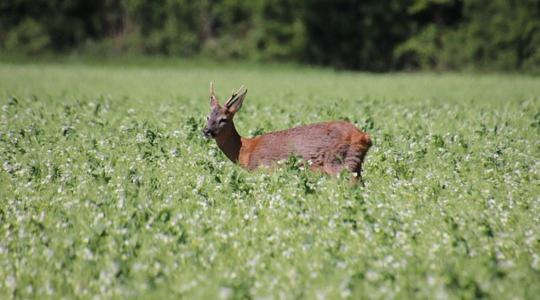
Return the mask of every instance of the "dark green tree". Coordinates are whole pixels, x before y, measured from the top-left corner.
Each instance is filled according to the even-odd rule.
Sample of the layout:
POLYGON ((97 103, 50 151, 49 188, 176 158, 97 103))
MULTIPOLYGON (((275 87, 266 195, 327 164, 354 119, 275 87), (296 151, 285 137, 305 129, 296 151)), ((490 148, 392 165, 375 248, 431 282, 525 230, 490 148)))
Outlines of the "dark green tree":
POLYGON ((64 53, 75 51, 98 54, 135 52, 141 54, 189 57, 199 55, 223 59, 237 58, 270 61, 294 61, 328 65, 340 68, 382 71, 401 69, 458 69, 471 68, 505 70, 540 70, 540 0, 299 0, 260 0, 254 1, 232 0, 19 0, 2 0, 0 4, 0 49, 32 55, 50 51, 64 53))
POLYGON ((356 68, 379 71, 387 70, 393 66, 393 49, 407 38, 411 32, 412 18, 407 12, 410 1, 404 0, 370 1, 340 0, 333 1, 319 0, 306 0, 305 15, 305 22, 307 37, 306 59, 311 62, 328 65, 332 65, 341 68, 356 68))
POLYGON ((536 0, 513 1, 509 0, 417 0, 409 7, 409 13, 414 16, 419 25, 416 30, 407 41, 395 48, 394 56, 401 66, 428 69, 456 69, 471 68, 505 70, 520 70, 525 69, 532 70, 540 68, 540 1, 536 0))

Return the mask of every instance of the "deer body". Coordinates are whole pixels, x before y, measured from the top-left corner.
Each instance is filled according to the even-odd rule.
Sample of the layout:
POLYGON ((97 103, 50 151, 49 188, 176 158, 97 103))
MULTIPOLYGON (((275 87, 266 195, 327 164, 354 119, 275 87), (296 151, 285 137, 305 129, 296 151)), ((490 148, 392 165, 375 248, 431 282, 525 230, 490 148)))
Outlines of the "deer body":
POLYGON ((250 171, 260 166, 272 166, 278 161, 286 159, 293 155, 302 157, 312 170, 318 170, 334 175, 345 169, 353 173, 353 180, 360 179, 362 162, 371 144, 369 135, 361 131, 352 124, 344 121, 333 121, 301 126, 290 129, 268 133, 251 138, 240 137, 235 127, 232 119, 244 100, 247 90, 242 93, 236 91, 223 107, 218 104, 211 85, 211 101, 212 111, 208 118, 208 124, 204 130, 204 134, 215 138, 218 146, 230 160, 250 171))

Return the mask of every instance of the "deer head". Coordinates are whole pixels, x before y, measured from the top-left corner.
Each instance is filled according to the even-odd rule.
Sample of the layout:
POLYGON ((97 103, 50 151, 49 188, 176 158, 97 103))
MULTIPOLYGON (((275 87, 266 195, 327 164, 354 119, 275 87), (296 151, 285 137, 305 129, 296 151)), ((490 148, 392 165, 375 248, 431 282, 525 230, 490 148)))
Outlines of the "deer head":
POLYGON ((203 131, 204 136, 208 138, 216 138, 230 132, 234 128, 233 119, 235 114, 241 107, 248 90, 242 86, 237 90, 232 92, 232 94, 222 107, 219 103, 217 97, 216 97, 213 83, 211 81, 210 86, 210 105, 211 109, 210 113, 207 117, 207 124, 203 131))

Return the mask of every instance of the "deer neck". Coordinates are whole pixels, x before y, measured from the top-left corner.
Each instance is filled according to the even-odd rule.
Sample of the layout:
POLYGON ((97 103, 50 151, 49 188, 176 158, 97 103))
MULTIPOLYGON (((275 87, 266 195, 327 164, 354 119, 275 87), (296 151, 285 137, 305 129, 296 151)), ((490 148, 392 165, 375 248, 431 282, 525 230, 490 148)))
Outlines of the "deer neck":
POLYGON ((216 136, 216 141, 218 146, 227 157, 233 162, 238 163, 240 152, 242 145, 242 138, 238 133, 233 122, 230 129, 225 131, 217 137, 216 136))

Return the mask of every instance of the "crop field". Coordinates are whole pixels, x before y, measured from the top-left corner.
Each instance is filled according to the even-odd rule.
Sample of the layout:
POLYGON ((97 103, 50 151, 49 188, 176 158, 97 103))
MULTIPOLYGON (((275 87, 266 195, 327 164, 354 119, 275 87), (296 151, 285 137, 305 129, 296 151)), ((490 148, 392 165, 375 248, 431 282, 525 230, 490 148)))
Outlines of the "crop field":
POLYGON ((0 299, 119 299, 130 298, 153 299, 474 299, 538 299, 540 292, 540 78, 521 75, 459 74, 368 74, 289 66, 228 65, 222 66, 187 64, 138 67, 103 64, 1 64, 0 76, 0 299), (221 102, 243 83, 250 91, 234 122, 242 135, 247 136, 327 120, 349 120, 370 134, 374 143, 364 163, 365 187, 350 185, 345 173, 336 178, 306 171, 293 157, 277 168, 247 172, 227 160, 213 141, 204 139, 201 133, 209 110, 208 85, 212 79, 221 102))

